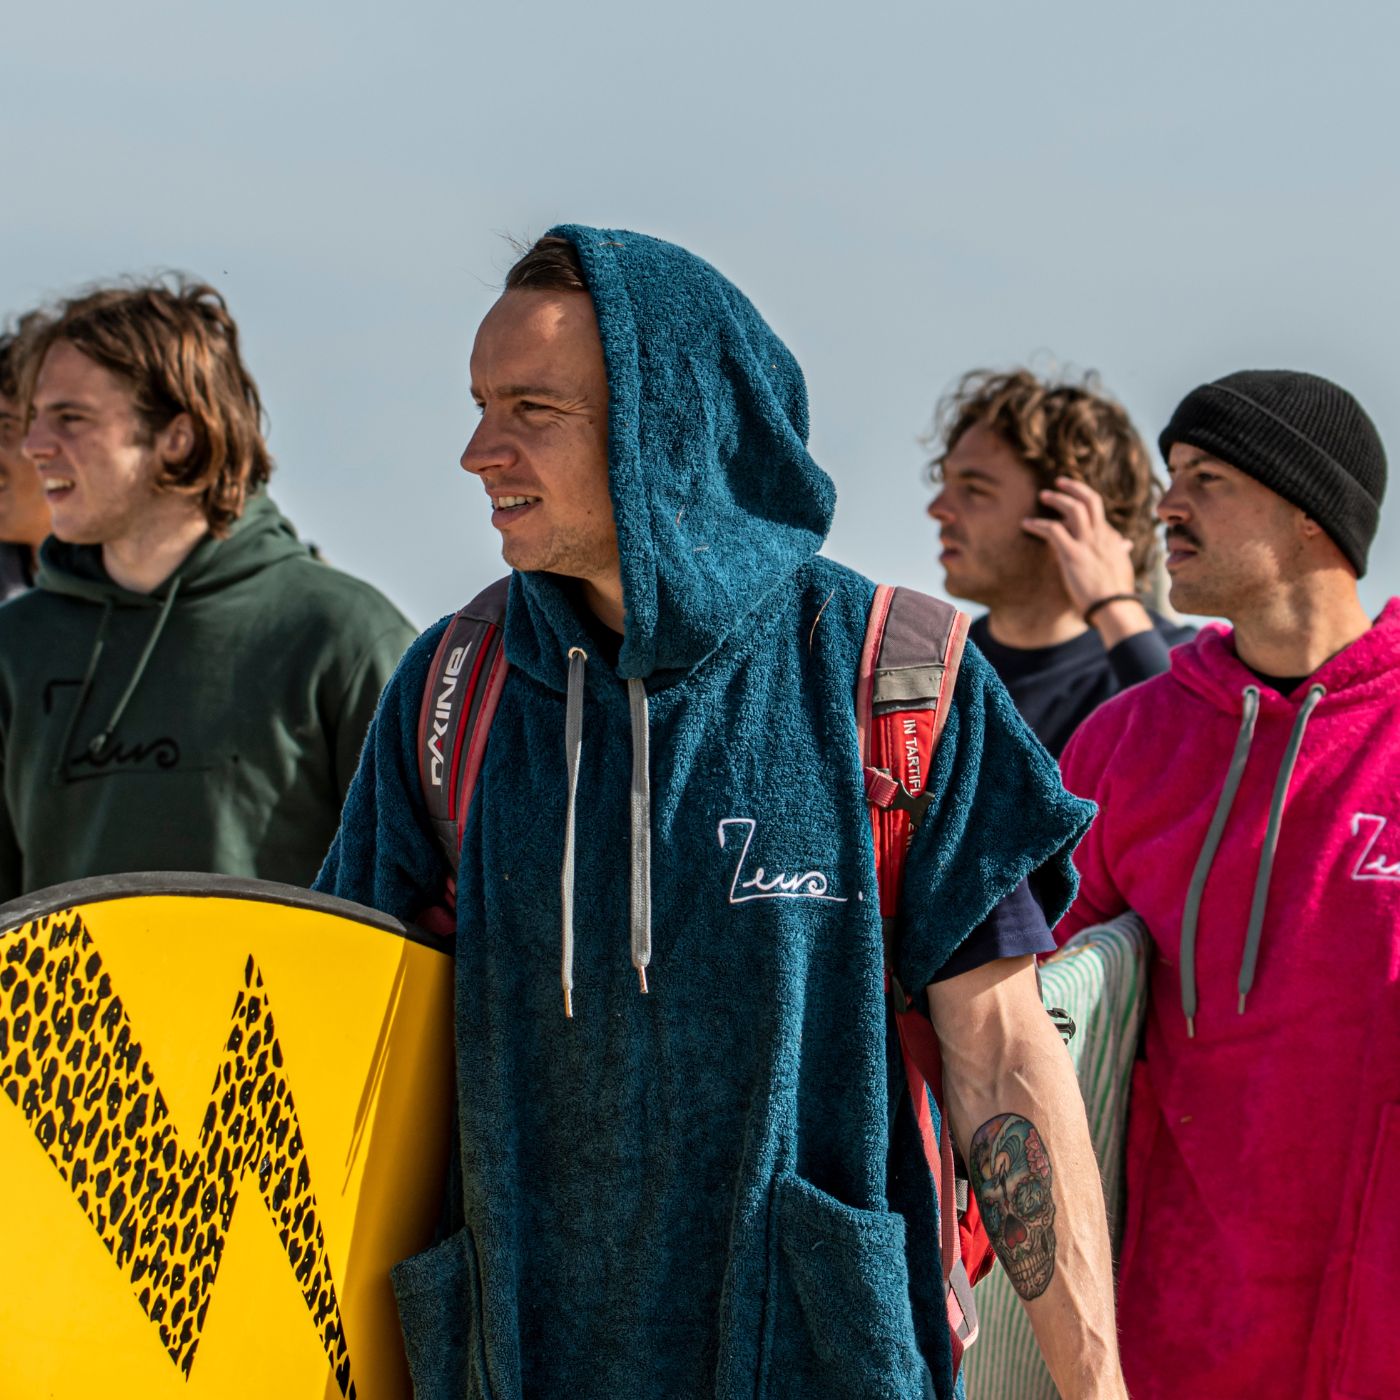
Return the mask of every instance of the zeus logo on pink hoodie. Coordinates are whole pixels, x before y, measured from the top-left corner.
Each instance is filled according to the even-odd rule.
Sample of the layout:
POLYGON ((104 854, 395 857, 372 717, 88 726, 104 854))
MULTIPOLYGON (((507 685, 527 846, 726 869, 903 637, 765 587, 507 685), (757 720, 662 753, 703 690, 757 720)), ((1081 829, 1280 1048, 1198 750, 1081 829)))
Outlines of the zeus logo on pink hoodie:
POLYGON ((1366 836, 1365 845, 1358 858, 1351 877, 1356 880, 1400 880, 1400 859, 1389 860, 1383 850, 1377 850, 1377 845, 1389 823, 1388 817, 1370 813, 1356 812, 1352 819, 1352 834, 1366 836))
POLYGON ((1083 885, 1057 939, 1132 908, 1145 920, 1155 943, 1145 1054, 1135 1073, 1128 1145, 1128 1210, 1120 1270, 1120 1313, 1125 1373, 1135 1400, 1285 1393, 1309 1400, 1400 1395, 1400 1330, 1393 1325, 1400 1285, 1400 1195, 1389 1186, 1400 1167, 1400 602, 1392 600, 1373 627, 1286 698, 1264 685, 1236 658, 1230 631, 1213 626, 1173 653, 1171 672, 1123 693, 1090 717, 1065 749, 1062 765, 1067 788, 1099 802, 1102 812, 1075 855, 1083 885))

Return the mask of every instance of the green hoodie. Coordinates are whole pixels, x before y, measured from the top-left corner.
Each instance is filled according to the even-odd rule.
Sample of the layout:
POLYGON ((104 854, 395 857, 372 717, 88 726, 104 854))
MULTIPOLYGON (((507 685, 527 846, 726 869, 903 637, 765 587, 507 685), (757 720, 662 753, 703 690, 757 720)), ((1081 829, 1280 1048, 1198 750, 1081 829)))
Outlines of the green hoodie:
POLYGON ((0 608, 0 900, 71 879, 132 870, 194 870, 309 883, 329 843, 379 692, 415 631, 375 589, 318 561, 268 497, 258 494, 224 540, 205 537, 165 584, 150 595, 125 590, 106 574, 99 547, 45 542, 35 589, 0 608))

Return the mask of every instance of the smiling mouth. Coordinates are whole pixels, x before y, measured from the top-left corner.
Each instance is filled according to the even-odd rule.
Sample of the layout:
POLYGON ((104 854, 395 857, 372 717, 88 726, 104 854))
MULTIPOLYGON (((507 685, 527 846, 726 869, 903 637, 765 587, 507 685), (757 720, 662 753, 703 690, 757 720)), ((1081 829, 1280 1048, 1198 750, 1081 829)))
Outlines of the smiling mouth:
POLYGON ((491 498, 493 510, 499 512, 508 512, 518 510, 524 507, 538 503, 540 498, 517 495, 505 495, 491 498))
POLYGON ((42 480, 42 488, 46 498, 51 499, 65 495, 74 488, 75 483, 72 479, 46 476, 42 480))

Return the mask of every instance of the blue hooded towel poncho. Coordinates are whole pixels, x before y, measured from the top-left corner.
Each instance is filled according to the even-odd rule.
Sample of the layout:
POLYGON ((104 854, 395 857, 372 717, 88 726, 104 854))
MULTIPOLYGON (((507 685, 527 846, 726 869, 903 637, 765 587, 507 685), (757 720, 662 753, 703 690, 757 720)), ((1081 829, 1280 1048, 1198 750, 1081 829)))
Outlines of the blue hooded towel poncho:
MULTIPOLYGON (((792 355, 733 284, 686 250, 634 233, 566 226, 553 230, 576 245, 597 311, 608 376, 610 485, 622 559, 626 628, 616 666, 608 664, 567 580, 515 573, 504 639, 510 665, 457 869, 456 1038, 462 1228, 394 1273, 407 1350, 418 1397, 900 1397, 953 1395, 933 1192, 907 1104, 882 994, 883 941, 852 697, 873 583, 818 555, 834 506, 834 486, 808 454, 806 384, 792 355), (564 741, 569 650, 585 650, 574 850, 574 1018, 563 1017, 559 981, 567 787, 564 741), (650 743, 640 800, 632 766, 638 724, 650 743), (640 934, 633 888, 641 863, 651 906, 640 934), (648 995, 634 970, 639 935, 649 940, 648 995), (634 837, 639 799, 650 850, 634 837)), ((927 985, 952 950, 1032 871, 1052 922, 1074 893, 1069 853, 1093 810, 1069 795, 984 660, 969 646, 929 785, 937 795, 909 853, 896 962, 904 987, 927 985)), ((438 896, 447 874, 420 797, 414 745, 423 682, 445 620, 423 634, 388 685, 317 888, 409 919, 438 896)))

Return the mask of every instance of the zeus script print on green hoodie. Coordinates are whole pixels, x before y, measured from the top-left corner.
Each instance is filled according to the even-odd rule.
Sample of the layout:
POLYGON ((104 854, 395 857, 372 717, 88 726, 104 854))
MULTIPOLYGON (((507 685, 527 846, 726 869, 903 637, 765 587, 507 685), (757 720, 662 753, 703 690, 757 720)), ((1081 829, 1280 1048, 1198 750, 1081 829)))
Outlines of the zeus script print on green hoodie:
POLYGON ((211 871, 305 884, 313 877, 333 831, 381 687, 414 634, 406 620, 375 589, 318 561, 266 495, 257 495, 225 540, 203 540, 168 581, 148 596, 114 584, 102 566, 99 548, 46 541, 36 588, 0 609, 0 901, 62 881, 132 870, 211 871))

